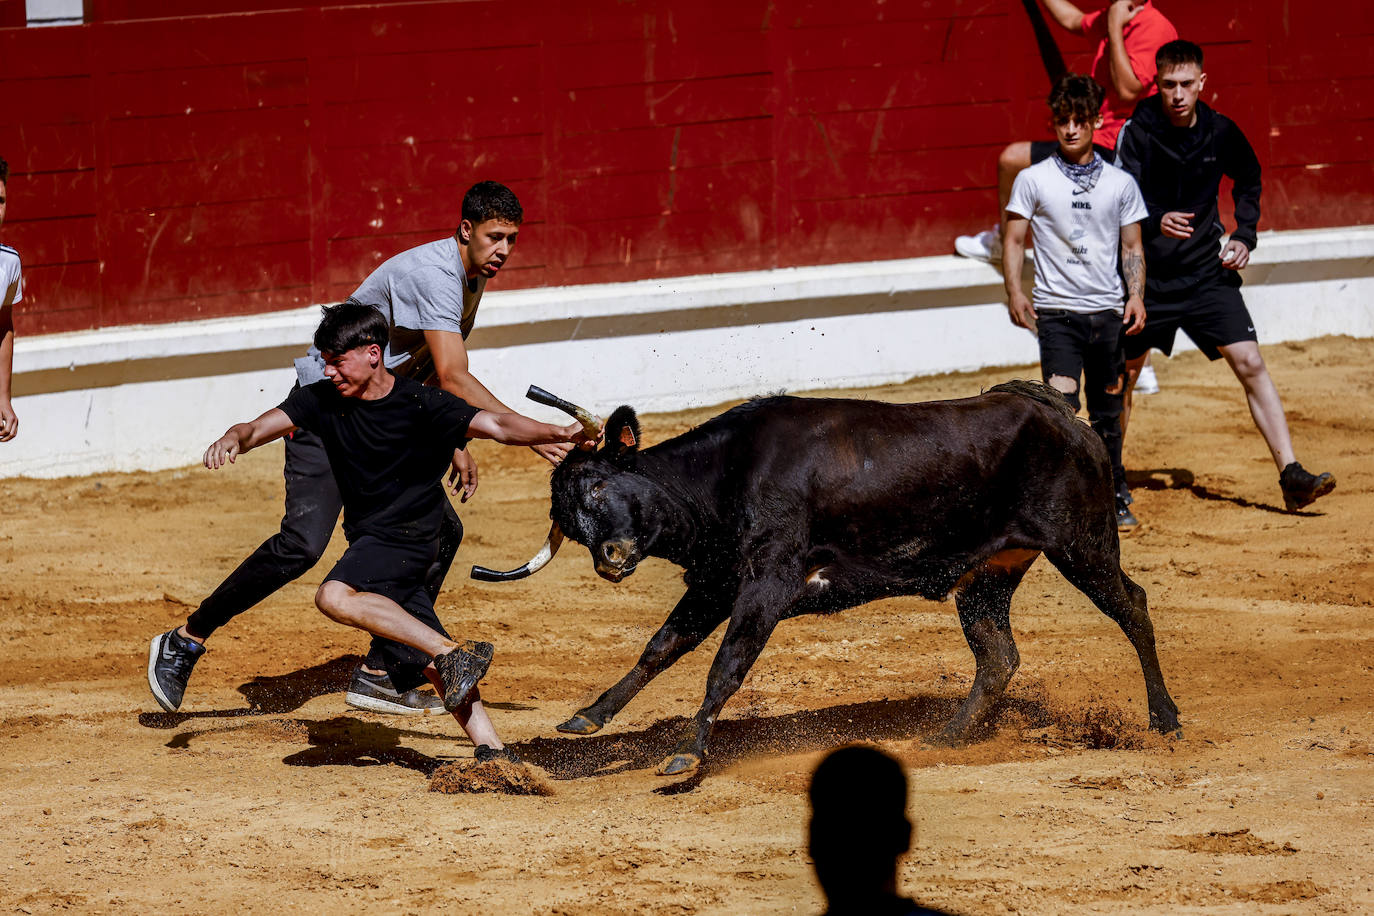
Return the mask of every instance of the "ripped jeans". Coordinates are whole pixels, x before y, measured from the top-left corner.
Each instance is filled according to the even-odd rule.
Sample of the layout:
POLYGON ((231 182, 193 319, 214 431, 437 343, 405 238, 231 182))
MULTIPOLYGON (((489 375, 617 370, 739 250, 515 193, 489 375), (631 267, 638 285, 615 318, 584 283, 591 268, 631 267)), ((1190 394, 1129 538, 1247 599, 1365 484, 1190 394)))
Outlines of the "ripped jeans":
POLYGON ((1081 377, 1091 426, 1105 443, 1111 462, 1117 501, 1131 501, 1122 460, 1122 434, 1120 420, 1123 409, 1125 385, 1125 366, 1122 314, 1114 309, 1080 313, 1057 309, 1038 309, 1037 326, 1043 382, 1059 390, 1075 411, 1080 410, 1079 382, 1081 377))

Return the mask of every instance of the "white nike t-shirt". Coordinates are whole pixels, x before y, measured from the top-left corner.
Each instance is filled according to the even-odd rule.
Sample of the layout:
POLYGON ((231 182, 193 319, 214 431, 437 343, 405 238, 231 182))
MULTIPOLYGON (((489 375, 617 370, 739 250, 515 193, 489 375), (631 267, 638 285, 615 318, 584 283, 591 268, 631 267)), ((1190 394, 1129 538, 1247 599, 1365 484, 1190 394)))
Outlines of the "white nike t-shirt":
POLYGON ((1091 312, 1110 309, 1122 312, 1126 292, 1119 272, 1121 227, 1146 219, 1148 213, 1135 180, 1125 171, 1105 162, 1095 187, 1084 192, 1050 157, 1018 173, 1006 210, 1029 220, 1035 248, 1035 280, 1031 300, 1035 309, 1050 308, 1076 312, 1091 312))
POLYGON ((23 296, 21 263, 18 251, 6 245, 0 245, 0 308, 7 307, 22 301, 23 296))

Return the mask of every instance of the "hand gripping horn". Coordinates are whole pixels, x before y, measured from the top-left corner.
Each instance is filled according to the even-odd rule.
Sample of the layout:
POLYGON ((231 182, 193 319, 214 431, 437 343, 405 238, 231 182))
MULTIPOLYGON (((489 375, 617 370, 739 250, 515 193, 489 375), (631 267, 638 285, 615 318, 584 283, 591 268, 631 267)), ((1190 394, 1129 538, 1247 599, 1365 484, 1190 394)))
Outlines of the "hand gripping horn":
MULTIPOLYGON (((472 566, 470 577, 480 581, 498 582, 519 580, 529 576, 543 568, 552 558, 563 542, 564 536, 555 521, 551 527, 545 543, 532 559, 519 568, 504 572, 477 565, 472 566)), ((532 384, 526 394, 528 399, 566 412, 580 423, 589 437, 595 437, 602 427, 602 421, 595 415, 532 384)))

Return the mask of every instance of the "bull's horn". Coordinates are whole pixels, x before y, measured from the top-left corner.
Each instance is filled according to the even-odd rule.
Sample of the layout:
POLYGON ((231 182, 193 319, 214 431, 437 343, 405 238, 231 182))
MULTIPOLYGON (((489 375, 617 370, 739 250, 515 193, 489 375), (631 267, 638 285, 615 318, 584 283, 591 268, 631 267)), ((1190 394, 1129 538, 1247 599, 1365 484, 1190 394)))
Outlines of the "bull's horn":
POLYGON ((543 568, 550 561, 561 545, 565 537, 555 521, 551 526, 547 540, 532 559, 519 568, 504 572, 476 565, 471 568, 471 578, 482 581, 493 582, 515 581, 529 576, 543 568))
POLYGON ((558 409, 567 413, 579 422, 589 438, 595 438, 602 428, 603 424, 600 418, 583 408, 566 401, 535 385, 530 385, 526 397, 538 403, 558 409))

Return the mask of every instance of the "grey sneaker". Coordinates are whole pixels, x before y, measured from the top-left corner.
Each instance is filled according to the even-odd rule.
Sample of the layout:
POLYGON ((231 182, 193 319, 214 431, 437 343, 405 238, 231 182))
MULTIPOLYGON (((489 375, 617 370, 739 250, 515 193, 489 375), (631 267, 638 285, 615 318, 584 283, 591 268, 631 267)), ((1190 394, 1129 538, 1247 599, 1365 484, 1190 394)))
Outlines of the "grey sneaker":
POLYGON ((195 641, 181 636, 175 628, 152 638, 149 650, 148 683, 154 697, 162 709, 168 712, 176 712, 180 707, 188 681, 194 666, 207 649, 195 641))
POLYGON ((1280 474, 1280 483, 1287 511, 1294 511, 1304 507, 1334 490, 1336 483, 1335 479, 1330 473, 1324 472, 1318 475, 1311 474, 1295 461, 1286 466, 1280 474))
POLYGON ((395 715, 414 716, 438 715, 445 712, 443 701, 434 694, 416 689, 411 689, 403 692, 397 691, 387 673, 373 674, 359 667, 354 670, 345 698, 346 705, 370 712, 395 715))
POLYGON ((460 707, 488 669, 494 654, 494 646, 488 642, 465 641, 455 650, 435 657, 434 663, 444 686, 443 701, 445 708, 452 711, 460 707))

